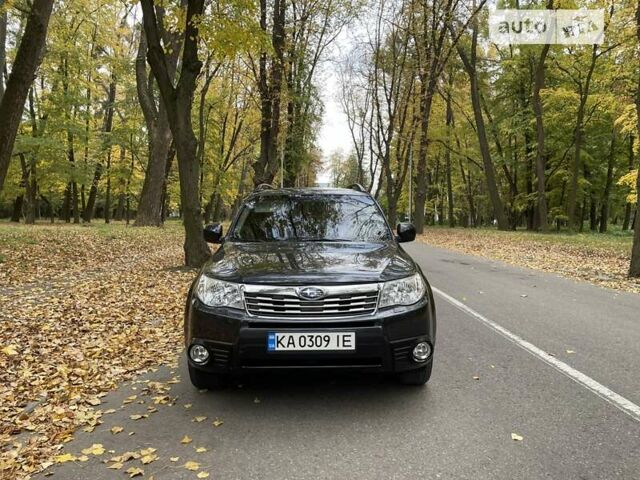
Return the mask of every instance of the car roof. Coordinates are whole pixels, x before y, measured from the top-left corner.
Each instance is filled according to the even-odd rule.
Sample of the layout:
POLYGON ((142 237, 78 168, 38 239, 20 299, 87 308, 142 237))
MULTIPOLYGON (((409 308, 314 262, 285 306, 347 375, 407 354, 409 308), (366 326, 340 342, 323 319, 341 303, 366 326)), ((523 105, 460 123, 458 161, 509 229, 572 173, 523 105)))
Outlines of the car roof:
POLYGON ((287 188, 269 189, 269 188, 252 193, 249 197, 276 196, 293 196, 316 195, 339 195, 362 196, 369 196, 369 193, 360 191, 354 189, 342 188, 312 187, 307 187, 305 188, 287 188))

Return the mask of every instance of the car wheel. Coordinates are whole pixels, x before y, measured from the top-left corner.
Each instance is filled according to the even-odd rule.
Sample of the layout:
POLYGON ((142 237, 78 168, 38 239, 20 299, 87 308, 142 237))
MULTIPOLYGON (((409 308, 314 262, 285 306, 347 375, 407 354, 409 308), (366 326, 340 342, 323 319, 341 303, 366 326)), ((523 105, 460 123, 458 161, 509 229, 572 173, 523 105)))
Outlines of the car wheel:
POLYGON ((414 385, 418 386, 426 384, 429 380, 431 375, 432 369, 432 363, 431 360, 426 366, 414 370, 398 373, 398 379, 402 385, 414 385))
POLYGON ((228 383, 228 379, 226 375, 207 372, 203 371, 188 365, 189 375, 191 383, 197 388, 202 389, 214 390, 224 388, 228 383))

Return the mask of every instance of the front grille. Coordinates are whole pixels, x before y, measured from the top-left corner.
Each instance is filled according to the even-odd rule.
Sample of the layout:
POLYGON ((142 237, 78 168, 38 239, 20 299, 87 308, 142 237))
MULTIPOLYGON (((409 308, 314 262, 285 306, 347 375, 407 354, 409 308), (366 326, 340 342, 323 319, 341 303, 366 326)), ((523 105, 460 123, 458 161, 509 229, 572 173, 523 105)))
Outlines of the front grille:
POLYGON ((319 320, 315 321, 311 320, 302 322, 296 321, 295 318, 286 320, 266 320, 250 321, 246 324, 249 328, 268 329, 306 330, 308 331, 315 330, 333 329, 340 328, 367 328, 374 327, 379 323, 375 320, 364 320, 360 319, 348 320, 341 319, 333 321, 329 320, 319 320))
POLYGON ((262 317, 272 317, 288 318, 309 317, 324 318, 369 315, 375 312, 378 299, 378 289, 374 287, 368 291, 361 290, 328 295, 320 300, 305 300, 292 293, 250 292, 245 290, 244 295, 247 312, 252 315, 262 317))

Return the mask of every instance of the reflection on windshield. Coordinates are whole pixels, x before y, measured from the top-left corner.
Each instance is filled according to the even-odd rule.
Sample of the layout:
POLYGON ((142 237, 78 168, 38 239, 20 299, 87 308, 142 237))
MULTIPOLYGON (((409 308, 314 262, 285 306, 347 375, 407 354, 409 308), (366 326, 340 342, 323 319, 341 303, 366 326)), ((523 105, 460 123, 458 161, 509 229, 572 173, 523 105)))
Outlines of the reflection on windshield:
POLYGON ((323 196, 266 196, 260 197, 246 204, 241 212, 231 238, 240 241, 284 241, 288 240, 305 241, 355 241, 372 242, 390 239, 390 235, 387 225, 379 209, 373 200, 364 196, 323 196))

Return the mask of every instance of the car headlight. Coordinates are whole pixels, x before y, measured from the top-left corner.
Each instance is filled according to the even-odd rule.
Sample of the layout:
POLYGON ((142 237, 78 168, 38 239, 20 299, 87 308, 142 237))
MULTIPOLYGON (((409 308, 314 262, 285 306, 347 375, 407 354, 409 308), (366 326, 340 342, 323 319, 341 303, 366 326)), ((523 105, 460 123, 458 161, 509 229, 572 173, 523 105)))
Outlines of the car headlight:
POLYGON ((199 278, 196 290, 197 297, 205 304, 212 307, 224 307, 244 309, 243 297, 239 284, 227 282, 209 277, 204 274, 199 278))
POLYGON ((411 305, 419 301, 425 293, 426 287, 421 275, 417 272, 416 274, 399 280, 390 281, 384 283, 381 293, 378 308, 400 305, 411 305))

